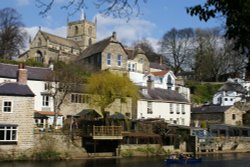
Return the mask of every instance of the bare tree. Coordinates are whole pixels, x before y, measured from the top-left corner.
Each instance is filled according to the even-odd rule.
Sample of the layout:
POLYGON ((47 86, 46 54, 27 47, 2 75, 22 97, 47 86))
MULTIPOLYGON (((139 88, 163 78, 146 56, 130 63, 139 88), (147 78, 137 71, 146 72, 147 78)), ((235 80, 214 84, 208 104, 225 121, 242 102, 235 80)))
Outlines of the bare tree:
POLYGON ((167 58, 170 62, 170 64, 174 73, 176 74, 186 68, 189 68, 193 53, 193 48, 194 34, 193 29, 189 28, 188 28, 177 30, 174 28, 172 29, 166 33, 164 35, 161 41, 160 40, 161 50, 162 54, 167 57, 167 58))
MULTIPOLYGON (((107 15, 111 15, 115 17, 123 17, 128 18, 133 15, 138 15, 141 13, 140 6, 141 3, 145 3, 148 1, 146 0, 94 0, 92 5, 93 5, 98 9, 100 13, 107 15)), ((69 0, 60 8, 68 10, 70 16, 74 14, 81 9, 87 9, 88 5, 86 0, 69 0)), ((45 15, 51 10, 55 3, 55 0, 36 0, 37 6, 37 7, 41 9, 40 14, 44 16, 45 15)))
POLYGON ((11 59, 19 54, 20 49, 23 49, 25 46, 25 42, 27 35, 27 34, 22 27, 24 26, 22 22, 21 21, 21 16, 15 9, 9 8, 5 8, 0 10, 0 58, 5 59, 11 59))
MULTIPOLYGON (((163 58, 163 55, 159 54, 154 51, 154 49, 151 44, 147 39, 142 39, 144 40, 137 41, 133 44, 135 48, 141 48, 145 53, 145 54, 149 60, 151 62, 155 62, 160 63, 161 59, 162 56, 163 58)), ((162 62, 165 63, 166 63, 166 61, 162 62)))
POLYGON ((207 81, 219 81, 219 77, 226 74, 231 73, 235 74, 241 71, 245 68, 246 63, 244 58, 239 51, 233 51, 234 45, 233 41, 230 41, 220 35, 220 29, 216 28, 211 29, 198 29, 195 31, 196 33, 195 59, 194 68, 195 73, 198 80, 207 81))
POLYGON ((57 119, 58 115, 61 110, 61 106, 65 103, 65 99, 67 95, 73 92, 80 91, 84 90, 83 89, 83 85, 86 81, 87 77, 90 74, 84 69, 76 64, 66 64, 62 62, 58 62, 55 64, 55 68, 51 76, 49 76, 48 80, 50 81, 49 84, 49 92, 48 92, 50 96, 53 100, 54 120, 54 126, 58 125, 57 124, 57 119))

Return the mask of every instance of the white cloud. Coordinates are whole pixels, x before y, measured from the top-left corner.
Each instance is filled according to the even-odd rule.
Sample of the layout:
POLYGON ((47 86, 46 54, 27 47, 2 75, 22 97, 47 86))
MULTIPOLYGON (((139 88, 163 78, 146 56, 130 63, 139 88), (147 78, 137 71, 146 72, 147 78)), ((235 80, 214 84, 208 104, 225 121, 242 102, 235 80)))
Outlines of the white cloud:
POLYGON ((17 4, 20 6, 24 6, 30 4, 30 0, 17 0, 17 4))
MULTIPOLYGON (((139 40, 146 39, 152 44, 152 45, 156 52, 159 48, 157 44, 158 43, 158 39, 154 38, 153 35, 154 30, 155 32, 156 26, 154 23, 144 20, 136 19, 132 19, 127 22, 127 20, 126 19, 122 19, 109 17, 102 17, 104 16, 98 14, 96 17, 97 17, 97 41, 101 40, 110 36, 111 36, 114 31, 117 33, 117 37, 119 41, 121 41, 124 45, 131 46, 132 43, 139 40)), ((41 30, 61 37, 66 37, 67 31, 67 26, 64 26, 53 29, 46 27, 41 27, 41 30)), ((32 40, 39 29, 38 25, 37 27, 27 27, 26 29, 32 40)))
POLYGON ((144 39, 145 38, 154 39, 150 36, 152 36, 154 29, 155 31, 156 26, 155 24, 146 20, 142 20, 137 18, 136 19, 132 19, 128 21, 125 19, 115 18, 109 17, 105 17, 99 14, 95 17, 97 17, 97 40, 100 40, 109 36, 111 36, 112 32, 116 31, 118 40, 127 45, 131 45, 133 42, 144 39))

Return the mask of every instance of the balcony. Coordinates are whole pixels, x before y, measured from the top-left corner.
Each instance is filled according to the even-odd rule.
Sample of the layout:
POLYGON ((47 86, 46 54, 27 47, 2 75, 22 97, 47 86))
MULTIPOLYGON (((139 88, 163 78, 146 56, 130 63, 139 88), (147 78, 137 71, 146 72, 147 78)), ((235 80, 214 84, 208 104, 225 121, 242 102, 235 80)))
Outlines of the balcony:
POLYGON ((123 139, 122 134, 122 126, 95 126, 91 127, 88 127, 84 134, 84 136, 90 136, 95 140, 119 140, 123 139))

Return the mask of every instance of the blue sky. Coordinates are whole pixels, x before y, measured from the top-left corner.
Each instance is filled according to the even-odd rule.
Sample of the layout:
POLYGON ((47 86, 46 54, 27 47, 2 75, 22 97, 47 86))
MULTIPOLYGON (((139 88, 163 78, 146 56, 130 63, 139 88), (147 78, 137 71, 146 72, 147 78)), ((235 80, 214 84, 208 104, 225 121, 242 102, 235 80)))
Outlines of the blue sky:
MULTIPOLYGON (((109 17, 104 17, 98 13, 98 10, 94 6, 90 0, 86 0, 88 8, 85 11, 87 19, 92 21, 97 16, 97 39, 99 40, 111 35, 113 31, 117 32, 118 39, 125 44, 129 45, 135 41, 145 38, 151 42, 155 49, 157 49, 157 43, 162 36, 173 27, 178 29, 191 27, 194 28, 209 28, 218 26, 222 26, 222 20, 214 19, 207 22, 203 22, 199 21, 198 17, 192 17, 186 13, 185 7, 192 6, 198 4, 203 4, 206 0, 147 0, 147 4, 141 4, 141 8, 142 14, 138 17, 132 17, 127 23, 127 19, 121 19, 109 17)), ((59 8, 68 0, 55 0, 54 8, 50 11, 46 17, 39 16, 39 10, 36 6, 35 0, 0 0, 1 4, 1 8, 10 7, 15 8, 22 16, 22 22, 26 25, 24 26, 32 38, 38 30, 38 27, 41 26, 42 30, 64 37, 66 36, 67 11, 59 8)), ((68 19, 71 21, 78 20, 80 17, 80 11, 68 19)), ((44 2, 49 0, 43 0, 44 2)))

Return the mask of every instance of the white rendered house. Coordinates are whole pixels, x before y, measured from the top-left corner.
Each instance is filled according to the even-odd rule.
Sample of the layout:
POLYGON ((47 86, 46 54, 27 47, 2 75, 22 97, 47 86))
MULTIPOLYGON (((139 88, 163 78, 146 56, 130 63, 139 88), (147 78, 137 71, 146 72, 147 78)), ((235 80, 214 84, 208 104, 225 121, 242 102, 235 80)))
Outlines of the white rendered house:
POLYGON ((151 85, 150 87, 150 85, 146 88, 142 88, 140 93, 141 95, 140 99, 137 102, 137 119, 159 118, 163 118, 167 122, 171 124, 173 124, 189 126, 190 124, 191 105, 187 99, 183 96, 177 92, 169 89, 165 89, 155 88, 151 85))
POLYGON ((218 91, 218 92, 214 94, 213 99, 213 104, 216 105, 225 106, 229 106, 234 105, 234 103, 245 100, 244 97, 247 96, 248 96, 248 92, 247 87, 249 90, 249 87, 247 83, 243 82, 243 80, 239 79, 231 79, 231 78, 227 80, 227 81, 218 91))
MULTIPOLYGON (((27 75, 28 79, 27 80, 27 84, 35 95, 34 100, 34 111, 44 112, 45 116, 47 111, 48 112, 54 113, 53 105, 54 107, 54 105, 52 97, 50 97, 48 89, 48 85, 54 83, 49 82, 50 77, 52 74, 52 69, 50 68, 34 67, 30 67, 28 66, 26 67, 27 71, 27 75)), ((16 82, 18 67, 18 65, 6 64, 0 63, 0 83, 9 82, 16 82)), ((57 124, 60 126, 64 125, 63 124, 61 116, 58 119, 57 124)))

